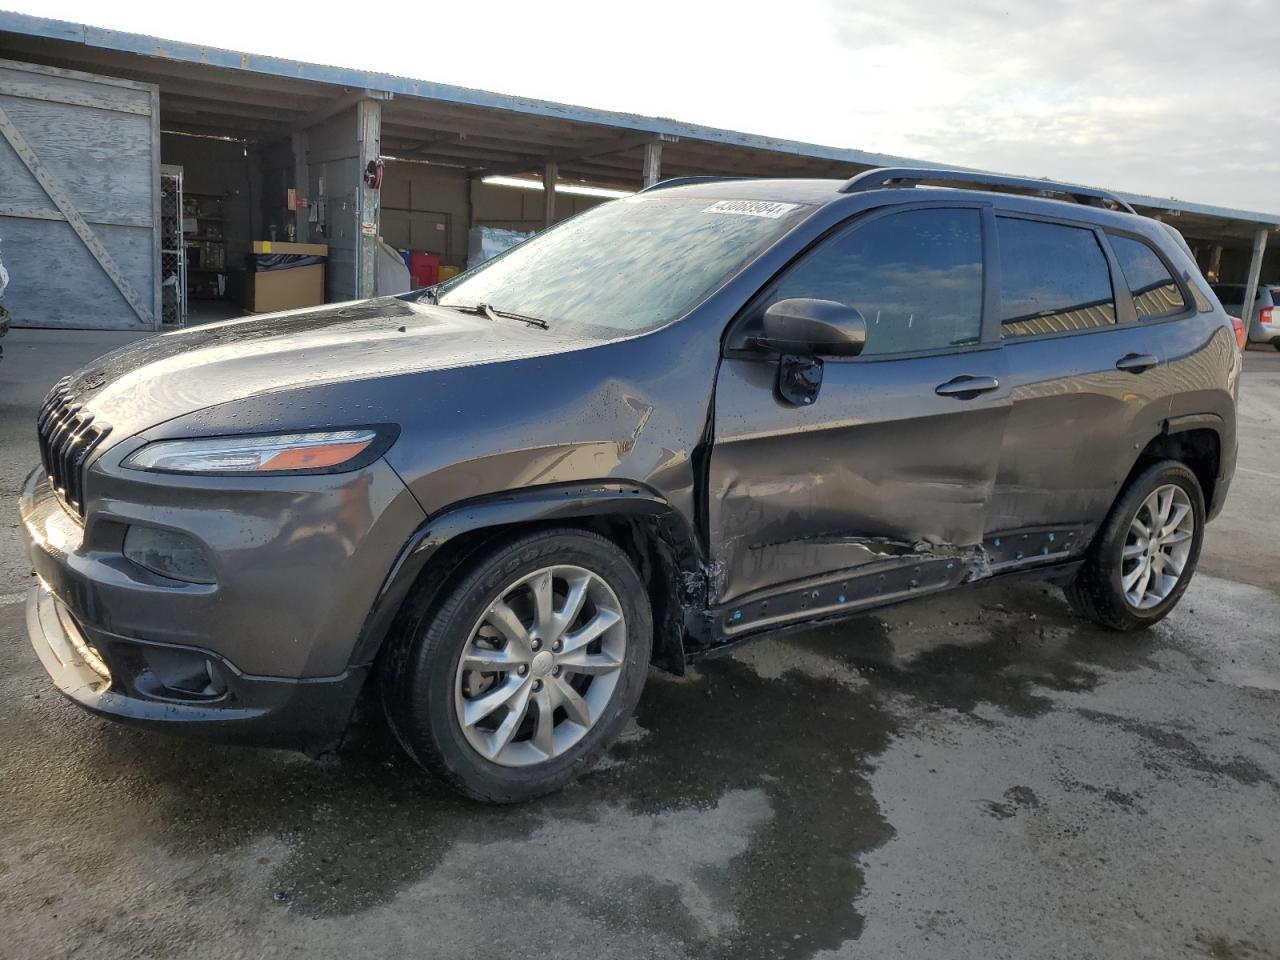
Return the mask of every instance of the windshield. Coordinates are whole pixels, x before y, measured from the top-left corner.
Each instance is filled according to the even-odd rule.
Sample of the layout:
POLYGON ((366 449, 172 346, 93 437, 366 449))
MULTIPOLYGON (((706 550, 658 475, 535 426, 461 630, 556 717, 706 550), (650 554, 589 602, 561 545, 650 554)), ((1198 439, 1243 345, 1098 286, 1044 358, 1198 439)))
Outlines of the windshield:
POLYGON ((491 261, 438 287, 437 304, 470 308, 484 305, 499 313, 513 313, 544 320, 552 330, 583 329, 607 335, 634 334, 653 329, 682 316, 784 232, 808 210, 808 205, 767 201, 719 201, 703 198, 643 194, 597 206, 536 236, 491 261))

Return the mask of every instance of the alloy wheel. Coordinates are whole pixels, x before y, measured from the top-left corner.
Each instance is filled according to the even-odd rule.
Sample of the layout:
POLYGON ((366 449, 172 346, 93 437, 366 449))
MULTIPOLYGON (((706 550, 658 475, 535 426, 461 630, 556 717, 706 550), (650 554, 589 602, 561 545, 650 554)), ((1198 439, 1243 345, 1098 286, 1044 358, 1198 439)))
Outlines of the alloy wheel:
POLYGON ((1165 484, 1152 491, 1144 500, 1131 521, 1122 551, 1121 584, 1127 603, 1135 609, 1149 609, 1162 603, 1176 587, 1189 558, 1195 532, 1195 514, 1189 496, 1179 485, 1165 484))
POLYGON ((504 588, 485 610, 470 633, 457 666, 454 694, 457 721, 469 745, 487 760, 506 767, 528 766, 551 760, 577 744, 598 721, 618 685, 626 655, 627 633, 621 606, 612 588, 599 575, 576 565, 554 565, 530 573, 504 588))

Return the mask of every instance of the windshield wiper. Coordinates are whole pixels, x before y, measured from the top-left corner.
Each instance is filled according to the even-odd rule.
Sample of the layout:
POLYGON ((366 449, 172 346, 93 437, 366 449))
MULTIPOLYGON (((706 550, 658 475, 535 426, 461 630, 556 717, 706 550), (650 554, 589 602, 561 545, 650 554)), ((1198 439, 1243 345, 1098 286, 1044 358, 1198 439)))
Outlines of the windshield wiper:
POLYGON ((496 309, 488 304, 483 303, 476 306, 481 310, 492 320, 496 320, 500 317, 520 321, 532 326, 538 327, 542 329, 548 329, 548 323, 543 319, 510 311, 496 309))
POLYGON ((483 316, 495 322, 501 318, 517 320, 542 329, 549 329, 549 324, 543 319, 510 311, 497 309, 486 303, 468 304, 453 303, 439 305, 444 307, 483 316))

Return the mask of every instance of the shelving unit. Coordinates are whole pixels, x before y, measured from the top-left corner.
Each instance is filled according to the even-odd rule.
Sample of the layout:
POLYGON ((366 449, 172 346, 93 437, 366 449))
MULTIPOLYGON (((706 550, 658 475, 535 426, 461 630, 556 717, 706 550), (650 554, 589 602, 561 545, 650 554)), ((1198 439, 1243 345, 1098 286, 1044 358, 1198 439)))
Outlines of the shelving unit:
POLYGON ((227 263, 224 231, 221 226, 225 221, 225 195, 189 191, 184 195, 183 216, 183 227, 194 228, 185 230, 184 245, 187 262, 187 290, 189 296, 201 299, 221 299, 227 295, 227 263))

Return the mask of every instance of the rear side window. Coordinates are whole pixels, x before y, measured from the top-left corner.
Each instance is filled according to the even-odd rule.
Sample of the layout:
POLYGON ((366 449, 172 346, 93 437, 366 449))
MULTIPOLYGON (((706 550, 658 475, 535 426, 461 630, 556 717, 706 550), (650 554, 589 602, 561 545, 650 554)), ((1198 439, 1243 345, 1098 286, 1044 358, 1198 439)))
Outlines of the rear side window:
POLYGON ((940 208, 899 212, 854 226, 819 245, 781 278, 765 304, 796 297, 834 300, 856 308, 863 314, 868 328, 863 356, 937 349, 979 342, 981 335, 983 288, 982 216, 976 208, 940 208))
POLYGON ((1153 250, 1145 242, 1121 236, 1111 236, 1110 240, 1131 294, 1138 319, 1157 318, 1182 313, 1187 307, 1183 293, 1168 269, 1153 250))
POLYGON ((1001 271, 1001 311, 1002 337, 1009 338, 1092 329, 1116 324, 1116 313, 1108 262, 1092 230, 1058 224, 1004 217, 997 217, 1001 271))

